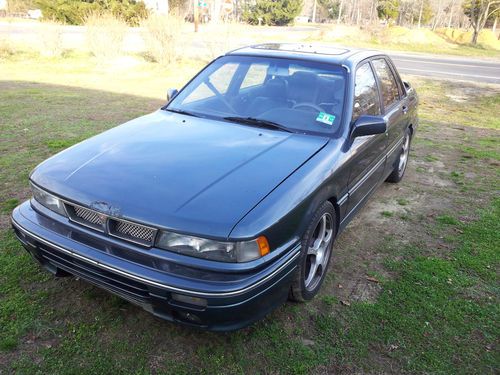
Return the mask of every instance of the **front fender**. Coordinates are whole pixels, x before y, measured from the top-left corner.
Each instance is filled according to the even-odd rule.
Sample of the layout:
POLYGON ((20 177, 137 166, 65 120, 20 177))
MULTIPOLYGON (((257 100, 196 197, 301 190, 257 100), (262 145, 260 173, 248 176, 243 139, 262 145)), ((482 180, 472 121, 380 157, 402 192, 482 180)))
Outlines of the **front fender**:
POLYGON ((238 222, 232 230, 229 237, 235 240, 241 238, 250 238, 260 235, 265 235, 268 239, 271 249, 277 249, 285 243, 299 241, 307 227, 312 216, 320 204, 327 200, 336 201, 345 194, 349 177, 348 172, 343 166, 345 161, 345 155, 342 150, 342 142, 331 140, 325 147, 278 186, 244 217, 238 222))

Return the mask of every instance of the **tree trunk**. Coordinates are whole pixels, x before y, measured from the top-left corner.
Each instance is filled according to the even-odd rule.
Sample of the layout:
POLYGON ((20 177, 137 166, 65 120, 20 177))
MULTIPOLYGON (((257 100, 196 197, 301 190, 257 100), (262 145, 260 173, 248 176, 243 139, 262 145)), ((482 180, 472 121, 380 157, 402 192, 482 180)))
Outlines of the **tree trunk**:
POLYGON ((451 28, 452 19, 453 15, 454 5, 454 1, 452 1, 450 5, 450 16, 448 22, 448 28, 451 28))
POLYGON ((423 10, 424 0, 421 0, 420 11, 419 10, 418 26, 419 30, 421 27, 421 23, 423 10))
POLYGON ((495 17, 494 23, 493 24, 492 31, 495 35, 496 32, 496 29, 497 25, 498 17, 495 17))
POLYGON ((314 0, 313 8, 312 23, 315 23, 316 22, 316 18, 317 4, 317 0, 314 0))
POLYGON ((477 27, 473 27, 473 33, 472 40, 472 44, 476 45, 478 40, 479 32, 479 31, 477 27))
POLYGON ((378 19, 377 8, 377 4, 378 0, 373 0, 372 15, 372 21, 377 21, 378 19))
POLYGON ((197 32, 198 32, 199 28, 199 13, 198 0, 193 0, 193 13, 194 31, 197 32))
POLYGON ((341 0, 340 3, 338 16, 337 20, 337 24, 339 24, 341 19, 342 13, 343 4, 344 0, 341 0))
POLYGON ((434 22, 432 27, 432 31, 435 31, 437 27, 440 20, 440 18, 442 10, 442 1, 440 0, 438 3, 438 10, 436 14, 434 22))
MULTIPOLYGON (((471 17, 471 21, 474 20, 473 24, 474 31, 473 33, 472 44, 476 45, 478 40, 478 37, 480 32, 484 27, 489 16, 491 15, 490 10, 490 6, 495 3, 497 2, 494 1, 490 1, 486 3, 486 7, 484 10, 481 5, 480 9, 476 9, 476 17, 478 18, 473 19, 473 17, 471 17)), ((482 6, 482 1, 481 4, 482 6)))

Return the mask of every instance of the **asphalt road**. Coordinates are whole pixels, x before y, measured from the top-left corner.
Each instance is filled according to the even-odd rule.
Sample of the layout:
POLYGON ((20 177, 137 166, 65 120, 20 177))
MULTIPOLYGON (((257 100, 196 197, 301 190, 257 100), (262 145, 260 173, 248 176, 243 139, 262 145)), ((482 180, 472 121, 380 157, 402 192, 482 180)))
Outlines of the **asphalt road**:
MULTIPOLYGON (((468 81, 500 84, 500 60, 459 57, 406 53, 398 53, 387 51, 394 61, 398 69, 402 75, 409 74, 419 76, 468 81)), ((15 39, 36 41, 39 24, 27 23, 9 24, 0 22, 0 37, 9 36, 15 39)), ((66 47, 81 46, 85 44, 85 28, 80 26, 65 26, 63 35, 66 47)), ((138 29, 131 29, 125 40, 126 50, 138 52, 143 46, 143 42, 138 29)), ((309 31, 308 27, 273 28, 271 34, 274 39, 279 40, 284 33, 309 31)), ((194 40, 191 46, 185 46, 192 51, 203 52, 207 48, 205 42, 194 40)), ((251 44, 253 41, 242 38, 238 44, 251 44)), ((271 32, 267 29, 266 33, 271 32)))
POLYGON ((457 58, 415 54, 399 54, 389 53, 400 73, 421 76, 433 77, 449 79, 500 84, 500 61, 474 59, 470 58, 457 58))

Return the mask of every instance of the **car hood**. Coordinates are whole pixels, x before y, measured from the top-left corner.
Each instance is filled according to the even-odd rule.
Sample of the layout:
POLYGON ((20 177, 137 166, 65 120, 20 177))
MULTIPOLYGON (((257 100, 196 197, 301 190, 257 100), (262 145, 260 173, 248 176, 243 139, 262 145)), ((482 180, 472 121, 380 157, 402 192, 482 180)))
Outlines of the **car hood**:
POLYGON ((192 117, 159 110, 98 135, 67 149, 43 162, 33 171, 31 178, 34 183, 63 198, 82 204, 111 215, 177 231, 217 237, 227 237, 236 223, 278 185, 327 143, 329 138, 256 128, 232 123, 192 117))

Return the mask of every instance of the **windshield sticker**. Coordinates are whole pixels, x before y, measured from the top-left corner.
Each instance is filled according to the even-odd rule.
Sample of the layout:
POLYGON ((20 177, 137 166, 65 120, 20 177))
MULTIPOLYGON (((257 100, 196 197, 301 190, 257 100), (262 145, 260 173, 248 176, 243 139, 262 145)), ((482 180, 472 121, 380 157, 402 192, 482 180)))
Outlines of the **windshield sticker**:
POLYGON ((324 112, 320 112, 315 120, 331 126, 335 120, 335 115, 332 115, 324 112))

